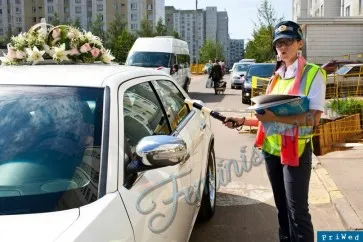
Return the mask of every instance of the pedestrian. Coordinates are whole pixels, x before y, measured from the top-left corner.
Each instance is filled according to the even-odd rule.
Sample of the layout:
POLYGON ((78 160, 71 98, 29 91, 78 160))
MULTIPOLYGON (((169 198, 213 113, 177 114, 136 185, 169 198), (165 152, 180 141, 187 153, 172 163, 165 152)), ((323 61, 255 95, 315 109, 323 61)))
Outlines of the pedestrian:
MULTIPOLYGON (((319 124, 321 114, 324 110, 326 85, 325 87, 326 74, 320 67, 306 62, 300 51, 303 46, 303 36, 301 28, 297 23, 290 21, 283 21, 275 26, 274 31, 273 47, 278 59, 274 74, 266 90, 266 94, 296 94, 308 96, 309 102, 309 111, 293 116, 276 116, 270 111, 266 109, 264 114, 255 114, 255 118, 248 118, 230 117, 225 120, 235 120, 237 125, 258 126, 255 147, 262 147, 262 153, 265 159, 266 170, 271 184, 278 213, 279 231, 279 241, 300 242, 314 242, 314 231, 309 211, 308 198, 309 184, 312 165, 312 127, 319 124), (283 133, 266 136, 262 126, 260 122, 272 122, 296 125, 296 130, 299 131, 309 127, 311 132, 302 134, 294 131, 294 136, 288 136, 283 133), (308 116, 313 118, 306 118, 308 116)), ((227 122, 226 127, 233 128, 231 122, 227 122)))
POLYGON ((209 78, 211 78, 213 83, 213 85, 215 92, 216 96, 218 94, 216 88, 220 87, 219 86, 219 83, 222 78, 223 78, 222 69, 219 63, 219 60, 217 59, 216 58, 215 62, 212 67, 210 74, 209 73, 209 78))

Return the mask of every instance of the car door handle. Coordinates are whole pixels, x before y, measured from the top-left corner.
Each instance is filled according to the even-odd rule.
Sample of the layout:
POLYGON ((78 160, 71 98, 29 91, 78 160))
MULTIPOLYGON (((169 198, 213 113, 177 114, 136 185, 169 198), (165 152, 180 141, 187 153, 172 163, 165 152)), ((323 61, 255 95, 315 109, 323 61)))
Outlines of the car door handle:
POLYGON ((200 129, 202 130, 206 128, 206 122, 201 122, 200 125, 200 129))

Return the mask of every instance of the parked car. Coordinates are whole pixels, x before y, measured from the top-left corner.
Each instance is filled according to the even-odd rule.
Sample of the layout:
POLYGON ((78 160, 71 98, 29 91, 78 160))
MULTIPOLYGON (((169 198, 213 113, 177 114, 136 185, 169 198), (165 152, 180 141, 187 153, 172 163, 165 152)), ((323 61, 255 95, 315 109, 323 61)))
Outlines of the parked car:
POLYGON ((334 73, 327 75, 327 83, 326 98, 331 98, 336 95, 336 88, 338 88, 339 95, 345 96, 343 95, 350 93, 354 93, 357 91, 363 93, 361 86, 363 85, 363 64, 348 64, 343 66, 334 73))
POLYGON ((245 62, 247 63, 242 62, 241 63, 237 63, 235 64, 231 74, 230 76, 231 86, 232 89, 239 88, 242 86, 242 82, 241 77, 245 75, 248 68, 252 63, 245 62))
POLYGON ((132 66, 139 66, 149 68, 157 68, 171 75, 186 92, 188 92, 191 78, 189 49, 187 42, 182 40, 173 38, 173 37, 158 36, 156 37, 141 37, 136 40, 129 52, 125 65, 132 66))
POLYGON ((255 64, 251 64, 248 68, 245 76, 242 77, 242 103, 246 104, 250 103, 251 94, 252 82, 252 77, 255 76, 263 78, 270 78, 273 74, 274 69, 276 64, 272 63, 257 63, 255 64))
POLYGON ((188 241, 196 219, 207 220, 213 216, 216 206, 216 169, 214 149, 214 137, 211 131, 208 116, 183 103, 189 96, 174 79, 164 72, 145 68, 97 64, 43 64, 31 66, 8 66, 0 68, 0 131, 1 135, 0 170, 0 241, 188 241))
POLYGON ((343 66, 347 64, 354 64, 359 62, 347 60, 332 60, 328 62, 323 64, 321 67, 321 68, 325 69, 327 74, 329 74, 333 73, 337 70, 343 66))

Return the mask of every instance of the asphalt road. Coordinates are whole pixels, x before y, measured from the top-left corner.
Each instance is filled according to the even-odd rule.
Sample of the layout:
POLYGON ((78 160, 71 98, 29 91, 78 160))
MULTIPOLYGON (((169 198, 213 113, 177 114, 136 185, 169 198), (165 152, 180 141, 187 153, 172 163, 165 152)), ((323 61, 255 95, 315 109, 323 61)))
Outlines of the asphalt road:
MULTIPOLYGON (((258 242, 267 241, 277 241, 276 233, 278 229, 277 217, 273 201, 273 197, 269 182, 265 173, 265 166, 262 164, 258 166, 246 167, 248 171, 237 177, 232 165, 231 169, 223 168, 224 176, 231 174, 230 182, 225 180, 226 186, 221 186, 217 195, 217 206, 215 216, 208 222, 201 224, 196 224, 190 240, 191 242, 202 241, 206 241, 215 242, 220 241, 229 242, 254 241, 258 242)), ((217 163, 228 164, 230 159, 239 161, 239 168, 242 168, 241 147, 245 146, 247 161, 247 166, 250 165, 253 144, 255 135, 246 132, 241 134, 235 130, 228 129, 216 120, 212 120, 211 127, 215 135, 215 147, 217 163)), ((197 76, 192 79, 190 90, 190 98, 202 100, 206 106, 213 109, 238 110, 243 110, 249 107, 241 102, 241 90, 234 90, 230 89, 229 75, 224 77, 228 84, 224 95, 214 95, 214 89, 205 87, 206 76, 197 76)), ((247 113, 231 112, 222 112, 222 114, 229 116, 240 115, 251 115, 247 113)), ((217 179, 221 180, 220 175, 217 179)))

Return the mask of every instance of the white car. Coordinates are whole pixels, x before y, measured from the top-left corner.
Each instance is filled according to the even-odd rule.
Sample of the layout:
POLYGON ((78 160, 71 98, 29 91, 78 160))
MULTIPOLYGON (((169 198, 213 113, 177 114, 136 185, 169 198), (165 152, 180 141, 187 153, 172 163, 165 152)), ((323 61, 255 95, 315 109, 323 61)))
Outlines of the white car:
POLYGON ((168 75, 161 71, 116 65, 88 64, 61 65, 47 64, 45 65, 0 67, 0 96, 0 146, 0 241, 85 241, 141 241, 188 241, 197 216, 202 220, 210 219, 214 215, 216 196, 216 173, 214 149, 214 137, 210 129, 209 117, 185 104, 184 99, 189 98, 185 91, 168 75))
POLYGON ((241 62, 239 63, 235 63, 232 68, 230 77, 231 81, 231 88, 233 89, 237 88, 241 88, 242 84, 242 76, 246 75, 247 70, 250 65, 254 63, 248 62, 241 62))

